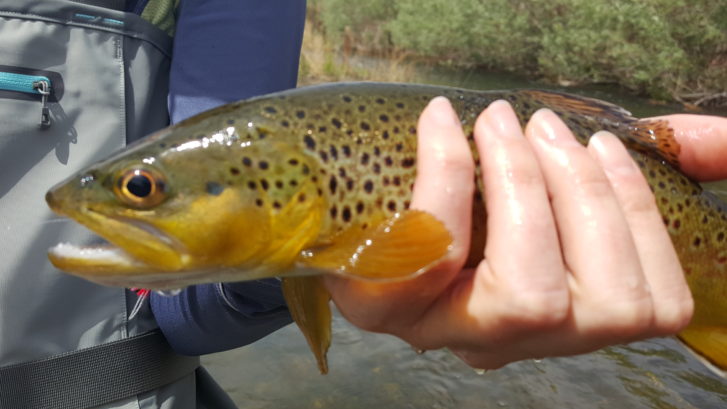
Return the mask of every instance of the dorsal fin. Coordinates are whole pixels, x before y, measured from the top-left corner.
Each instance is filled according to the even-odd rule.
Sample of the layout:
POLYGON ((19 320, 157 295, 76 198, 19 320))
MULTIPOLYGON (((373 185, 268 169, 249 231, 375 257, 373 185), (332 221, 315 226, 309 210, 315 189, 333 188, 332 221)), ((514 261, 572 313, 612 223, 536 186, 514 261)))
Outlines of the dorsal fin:
MULTIPOLYGON (((678 167, 678 156, 680 152, 680 146, 674 136, 674 132, 666 120, 651 120, 634 118, 629 111, 617 105, 596 99, 550 91, 534 90, 519 90, 520 94, 542 106, 547 107, 557 113, 573 130, 583 124, 575 118, 581 116, 592 120, 596 120, 603 130, 607 130, 617 135, 628 148, 652 156, 657 156, 678 167)), ((590 129, 591 133, 601 129, 590 129)), ((581 141, 586 144, 586 139, 581 141)))
POLYGON ((635 119, 629 111, 617 105, 597 99, 577 95, 561 93, 555 91, 533 90, 520 90, 519 93, 524 94, 555 111, 567 111, 577 115, 590 116, 596 116, 619 122, 631 121, 635 119))

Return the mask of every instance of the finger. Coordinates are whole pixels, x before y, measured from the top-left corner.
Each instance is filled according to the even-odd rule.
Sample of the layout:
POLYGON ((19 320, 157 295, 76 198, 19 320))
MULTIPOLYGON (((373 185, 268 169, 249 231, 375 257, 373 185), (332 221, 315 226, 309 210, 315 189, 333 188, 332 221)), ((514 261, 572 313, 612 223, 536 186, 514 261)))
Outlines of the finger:
POLYGON ((435 97, 423 112, 418 123, 417 174, 415 181, 411 207, 432 213, 448 228, 454 240, 447 262, 441 267, 460 269, 464 263, 469 248, 471 227, 472 199, 474 188, 474 163, 470 149, 456 113, 447 99, 443 97, 435 97))
POLYGON ((608 180, 600 167, 583 146, 577 142, 568 128, 551 110, 540 110, 533 117, 526 129, 526 135, 532 142, 546 180, 559 233, 565 262, 573 278, 572 288, 575 324, 594 337, 603 336, 598 331, 611 332, 619 325, 630 330, 646 326, 651 319, 652 305, 647 283, 645 279, 630 231, 608 180), (617 317, 621 323, 607 322, 617 317))
POLYGON ((651 290, 654 304, 655 331, 654 335, 662 335, 671 334, 683 328, 690 320, 693 309, 693 302, 678 258, 664 225, 652 193, 642 173, 631 158, 622 143, 612 134, 605 132, 599 132, 590 139, 588 149, 602 166, 619 202, 631 231, 645 276, 651 290))
POLYGON ((692 177, 702 181, 718 180, 727 178, 727 167, 724 160, 727 155, 727 118, 714 116, 687 114, 678 114, 652 118, 657 119, 667 120, 675 132, 675 136, 681 147, 679 156, 680 168, 692 177))
MULTIPOLYGON (((485 257, 492 275, 493 287, 506 292, 495 306, 487 296, 477 296, 473 297, 491 307, 499 307, 500 313, 537 321, 562 319, 568 310, 569 298, 566 275, 555 225, 542 173, 536 157, 511 106, 506 101, 496 101, 488 107, 476 122, 475 138, 480 158, 488 218, 488 230, 485 257)), ((476 293, 485 290, 475 288, 476 293)))

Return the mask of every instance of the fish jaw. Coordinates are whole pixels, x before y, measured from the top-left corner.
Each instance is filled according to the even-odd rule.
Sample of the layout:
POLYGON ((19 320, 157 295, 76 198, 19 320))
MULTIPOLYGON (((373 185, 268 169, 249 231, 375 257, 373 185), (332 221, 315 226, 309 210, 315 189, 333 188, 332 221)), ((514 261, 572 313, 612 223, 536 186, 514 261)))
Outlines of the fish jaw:
POLYGON ((108 216, 89 207, 81 207, 74 209, 67 208, 55 199, 52 190, 46 197, 49 207, 57 214, 71 218, 82 224, 111 243, 110 245, 81 247, 62 243, 50 249, 48 255, 51 262, 56 268, 98 282, 104 281, 103 277, 123 276, 149 274, 183 270, 189 259, 183 245, 152 225, 141 220, 126 219, 121 216, 108 216))

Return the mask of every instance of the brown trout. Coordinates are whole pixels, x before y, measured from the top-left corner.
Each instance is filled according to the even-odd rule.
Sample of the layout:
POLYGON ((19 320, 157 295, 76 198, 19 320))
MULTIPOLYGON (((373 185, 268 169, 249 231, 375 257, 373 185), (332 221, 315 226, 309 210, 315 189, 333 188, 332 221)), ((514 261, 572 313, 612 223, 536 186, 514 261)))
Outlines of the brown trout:
MULTIPOLYGON (((327 372, 326 353, 331 339, 329 298, 319 274, 329 273, 370 280, 402 280, 421 273, 446 255, 452 240, 446 228, 429 213, 408 209, 415 175, 416 125, 420 112, 433 97, 443 95, 452 102, 474 149, 472 130, 476 116, 496 98, 510 101, 523 125, 536 110, 546 107, 557 113, 584 144, 595 131, 607 130, 619 136, 648 180, 681 261, 697 306, 690 326, 678 335, 682 341, 723 371, 727 365, 727 206, 677 170, 679 146, 666 122, 635 119, 620 107, 594 99, 538 90, 494 91, 483 92, 435 86, 369 83, 340 83, 295 89, 222 106, 158 132, 69 178, 48 192, 46 199, 53 211, 74 219, 111 242, 108 246, 88 247, 61 244, 49 251, 50 261, 60 269, 104 285, 166 289, 210 282, 248 280, 274 276, 283 277, 283 290, 292 314, 316 356, 321 372, 327 372)), ((477 188, 470 266, 482 259, 485 231, 481 184, 477 188)))

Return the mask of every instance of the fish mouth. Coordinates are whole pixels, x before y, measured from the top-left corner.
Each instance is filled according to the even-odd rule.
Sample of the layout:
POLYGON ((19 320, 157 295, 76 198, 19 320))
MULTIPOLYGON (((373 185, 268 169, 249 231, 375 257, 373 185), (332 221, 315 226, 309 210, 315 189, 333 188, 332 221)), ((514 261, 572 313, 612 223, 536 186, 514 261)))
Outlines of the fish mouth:
POLYGON ((56 213, 73 219, 108 241, 108 244, 84 246, 67 243, 61 243, 49 249, 48 258, 55 267, 66 272, 104 285, 121 286, 127 287, 154 284, 154 288, 167 288, 161 283, 163 277, 169 273, 182 271, 188 259, 184 246, 177 240, 151 224, 141 220, 116 215, 110 216, 88 208, 71 212, 57 207, 50 206, 56 213))

